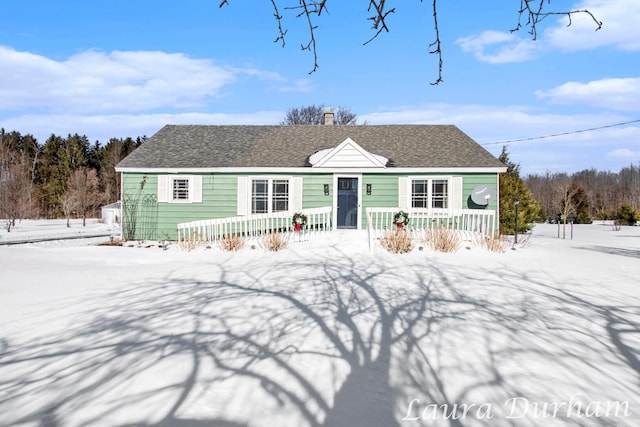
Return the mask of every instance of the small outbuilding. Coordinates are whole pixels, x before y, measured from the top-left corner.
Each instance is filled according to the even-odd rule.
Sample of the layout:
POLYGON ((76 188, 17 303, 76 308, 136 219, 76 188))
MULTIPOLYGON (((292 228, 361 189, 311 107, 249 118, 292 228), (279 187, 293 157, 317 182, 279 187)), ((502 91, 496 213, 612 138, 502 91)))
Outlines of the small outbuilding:
POLYGON ((110 225, 117 224, 121 224, 121 220, 122 216, 121 211, 122 211, 121 206, 121 201, 120 201, 101 207, 101 219, 102 223, 110 225))

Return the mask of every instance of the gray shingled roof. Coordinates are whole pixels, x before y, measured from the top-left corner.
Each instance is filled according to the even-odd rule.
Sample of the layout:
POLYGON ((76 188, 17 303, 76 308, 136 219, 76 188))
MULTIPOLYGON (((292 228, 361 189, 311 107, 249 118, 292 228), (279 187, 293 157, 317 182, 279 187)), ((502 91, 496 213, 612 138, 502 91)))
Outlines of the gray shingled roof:
POLYGON ((308 159, 311 154, 321 150, 335 147, 349 137, 370 153, 381 155, 389 159, 388 167, 504 167, 501 162, 455 126, 451 125, 309 126, 183 125, 167 125, 159 131, 118 164, 118 168, 197 168, 220 167, 309 167, 308 159))

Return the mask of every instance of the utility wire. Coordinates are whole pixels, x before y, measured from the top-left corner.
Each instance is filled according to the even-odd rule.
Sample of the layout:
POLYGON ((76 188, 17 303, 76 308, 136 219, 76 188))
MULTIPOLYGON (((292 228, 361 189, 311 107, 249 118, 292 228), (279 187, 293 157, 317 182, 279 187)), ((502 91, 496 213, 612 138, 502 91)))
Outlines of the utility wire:
POLYGON ((640 119, 624 122, 597 127, 566 132, 541 136, 507 140, 480 144, 481 146, 491 145, 506 144, 510 143, 527 141, 550 138, 555 137, 575 134, 592 131, 615 127, 635 123, 640 122, 640 119))

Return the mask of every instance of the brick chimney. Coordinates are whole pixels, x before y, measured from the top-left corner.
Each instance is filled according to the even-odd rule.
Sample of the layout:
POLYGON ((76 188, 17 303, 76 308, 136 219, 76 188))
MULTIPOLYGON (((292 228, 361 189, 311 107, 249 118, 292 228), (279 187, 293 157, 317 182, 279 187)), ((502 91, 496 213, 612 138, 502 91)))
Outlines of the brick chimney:
POLYGON ((334 125, 334 114, 331 109, 327 109, 324 114, 324 125, 334 125))

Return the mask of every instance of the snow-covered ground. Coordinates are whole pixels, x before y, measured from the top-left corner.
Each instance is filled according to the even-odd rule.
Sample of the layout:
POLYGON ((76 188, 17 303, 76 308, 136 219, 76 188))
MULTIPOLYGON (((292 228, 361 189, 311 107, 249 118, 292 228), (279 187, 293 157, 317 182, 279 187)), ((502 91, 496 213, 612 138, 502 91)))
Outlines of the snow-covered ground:
POLYGON ((17 221, 15 227, 11 227, 10 231, 6 231, 5 220, 0 220, 0 245, 19 242, 44 240, 49 241, 53 239, 69 239, 84 238, 88 236, 99 236, 112 235, 116 236, 120 234, 120 230, 118 224, 110 225, 101 223, 98 219, 87 219, 85 226, 82 225, 82 219, 72 219, 70 222, 70 227, 66 227, 66 219, 60 219, 58 220, 23 220, 17 221))
POLYGON ((47 243, 0 247, 0 425, 65 426, 384 426, 640 426, 640 227, 624 227, 617 232, 607 225, 575 226, 573 241, 558 239, 556 225, 539 225, 517 248, 498 255, 471 246, 449 255, 425 250, 403 255, 369 250, 365 233, 356 231, 335 232, 320 239, 294 243, 278 254, 248 247, 234 254, 215 248, 184 252, 175 247, 96 247, 77 240, 59 244, 47 243))

